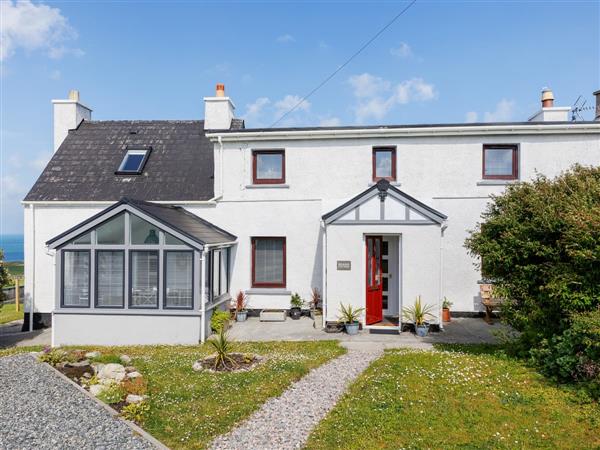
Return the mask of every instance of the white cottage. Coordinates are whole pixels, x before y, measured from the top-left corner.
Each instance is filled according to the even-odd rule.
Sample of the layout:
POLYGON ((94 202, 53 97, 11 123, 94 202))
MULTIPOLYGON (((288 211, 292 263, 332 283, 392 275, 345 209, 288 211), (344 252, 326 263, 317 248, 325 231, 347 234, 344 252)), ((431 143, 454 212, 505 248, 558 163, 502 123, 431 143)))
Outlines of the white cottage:
POLYGON ((26 300, 35 313, 26 317, 26 326, 52 326, 53 344, 106 344, 197 343, 207 337, 212 311, 225 307, 235 292, 244 291, 253 310, 289 308, 294 291, 307 299, 313 287, 322 292, 325 320, 336 321, 340 302, 366 308, 361 323, 368 328, 401 329, 401 310, 419 296, 439 312, 444 296, 452 301, 454 314, 477 314, 482 310, 478 283, 482 277, 463 246, 468 230, 475 226, 491 195, 501 193, 507 184, 531 179, 537 172, 553 177, 574 164, 600 165, 600 121, 569 122, 569 108, 553 107, 552 92, 544 91, 542 108, 526 122, 422 125, 247 129, 234 115, 234 105, 218 84, 216 96, 205 98, 205 121, 94 121, 75 91, 68 100, 54 101, 55 127, 55 154, 23 202, 25 213, 25 260, 26 300))

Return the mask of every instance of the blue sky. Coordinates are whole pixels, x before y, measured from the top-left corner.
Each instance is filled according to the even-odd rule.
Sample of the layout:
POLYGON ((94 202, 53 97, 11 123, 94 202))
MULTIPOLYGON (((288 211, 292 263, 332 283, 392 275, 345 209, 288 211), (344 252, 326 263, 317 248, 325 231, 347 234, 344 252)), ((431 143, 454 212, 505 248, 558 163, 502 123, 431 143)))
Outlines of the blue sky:
MULTIPOLYGON (((223 82, 237 107, 236 114, 246 118, 247 126, 267 126, 326 77, 409 2, 219 2, 167 1, 23 2, 3 1, 1 27, 1 189, 0 234, 22 232, 22 211, 20 202, 52 154, 52 98, 65 98, 69 89, 80 89, 82 101, 93 109, 93 119, 202 119, 204 96, 213 95, 216 82, 223 82)), ((557 105, 571 105, 580 94, 593 104, 592 92, 600 87, 600 2, 443 2, 419 1, 400 19, 305 104, 283 121, 282 125, 329 125, 524 120, 538 108, 541 87, 550 86, 554 91, 557 105)))

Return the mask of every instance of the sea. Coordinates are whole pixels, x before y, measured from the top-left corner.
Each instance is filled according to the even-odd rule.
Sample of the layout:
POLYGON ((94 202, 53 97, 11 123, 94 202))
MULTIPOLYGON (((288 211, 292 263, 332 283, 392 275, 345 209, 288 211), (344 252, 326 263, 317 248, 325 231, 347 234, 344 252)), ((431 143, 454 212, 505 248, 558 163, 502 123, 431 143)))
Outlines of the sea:
POLYGON ((9 262, 20 262, 24 261, 24 239, 23 235, 17 234, 2 234, 0 237, 0 247, 4 253, 4 261, 9 262))

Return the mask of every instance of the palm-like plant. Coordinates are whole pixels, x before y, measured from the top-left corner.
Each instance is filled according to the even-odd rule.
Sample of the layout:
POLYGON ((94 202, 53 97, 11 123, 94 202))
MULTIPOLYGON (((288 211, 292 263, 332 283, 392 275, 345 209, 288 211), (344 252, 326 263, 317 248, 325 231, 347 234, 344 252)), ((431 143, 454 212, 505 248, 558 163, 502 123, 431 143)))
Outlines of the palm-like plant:
POLYGON ((351 304, 345 305, 340 302, 340 311, 341 313, 339 317, 339 322, 350 324, 358 322, 360 315, 365 308, 353 308, 351 304))
POLYGON ((434 317, 431 313, 433 306, 425 304, 423 305, 421 301, 421 297, 422 296, 418 295, 415 301, 414 306, 408 307, 403 308, 403 317, 408 321, 414 322, 415 326, 420 326, 424 325, 427 317, 434 317))
POLYGON ((236 312, 239 312, 244 311, 247 309, 248 303, 246 294, 242 291, 240 290, 237 295, 236 298, 236 312))
POLYGON ((220 331, 216 336, 209 340, 209 342, 214 348, 216 353, 214 363, 214 368, 215 370, 221 367, 227 368, 227 365, 230 364, 232 368, 238 366, 234 359, 230 356, 232 351, 233 346, 233 342, 229 338, 223 327, 220 331))

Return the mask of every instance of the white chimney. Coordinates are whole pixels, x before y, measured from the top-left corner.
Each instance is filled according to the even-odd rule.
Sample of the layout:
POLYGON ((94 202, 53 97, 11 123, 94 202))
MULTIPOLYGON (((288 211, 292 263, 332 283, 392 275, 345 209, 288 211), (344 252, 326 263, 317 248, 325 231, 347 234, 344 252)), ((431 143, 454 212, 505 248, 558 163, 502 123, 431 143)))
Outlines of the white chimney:
POLYGON ((230 98, 225 96, 225 88, 224 84, 216 84, 216 95, 213 97, 205 97, 204 100, 205 105, 204 126, 205 129, 229 129, 234 115, 235 106, 232 102, 230 98))
POLYGON ((593 92, 593 94, 595 97, 596 102, 595 107, 595 115, 594 120, 596 121, 600 121, 600 90, 596 90, 598 91, 593 92))
POLYGON ((66 137, 69 130, 77 128, 82 120, 91 120, 91 116, 92 110, 80 102, 79 97, 79 91, 75 90, 71 90, 67 100, 52 100, 53 108, 54 134, 54 152, 58 149, 66 137))
POLYGON ((563 122, 569 121, 569 112, 571 111, 571 107, 554 107, 554 96, 552 90, 546 87, 542 91, 542 95, 541 100, 542 106, 541 110, 536 113, 529 118, 528 121, 533 122, 563 122))

